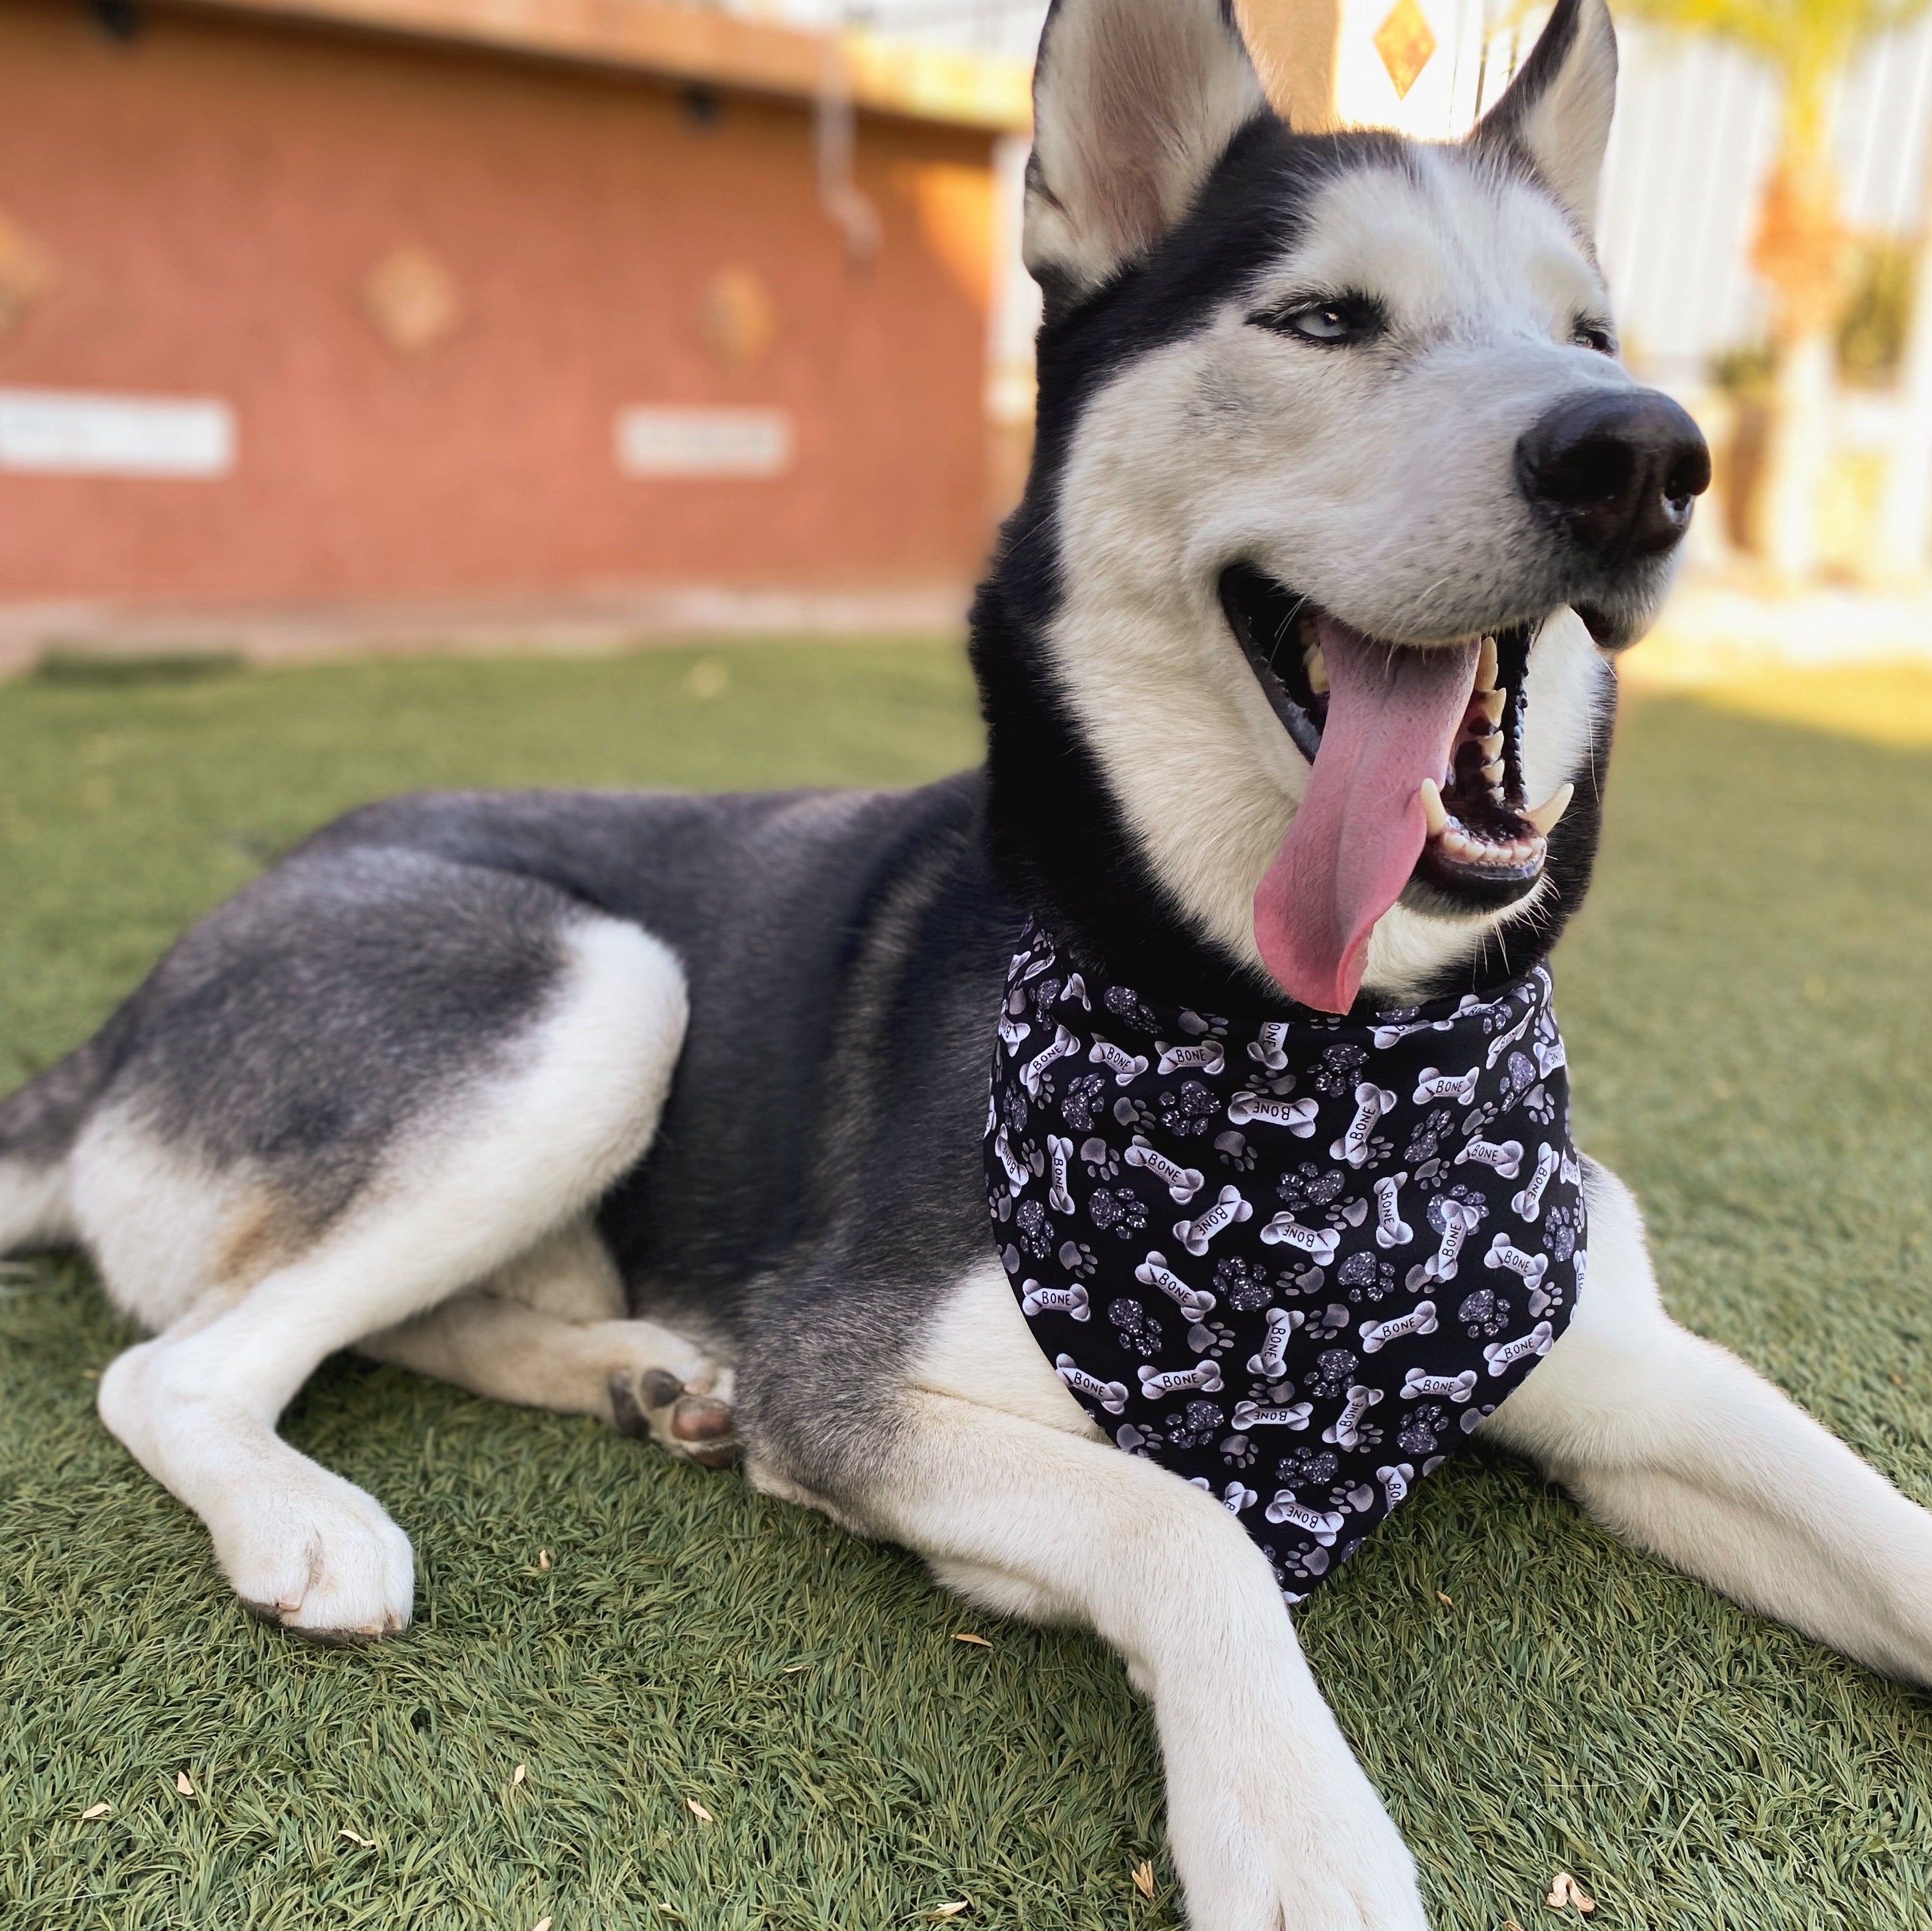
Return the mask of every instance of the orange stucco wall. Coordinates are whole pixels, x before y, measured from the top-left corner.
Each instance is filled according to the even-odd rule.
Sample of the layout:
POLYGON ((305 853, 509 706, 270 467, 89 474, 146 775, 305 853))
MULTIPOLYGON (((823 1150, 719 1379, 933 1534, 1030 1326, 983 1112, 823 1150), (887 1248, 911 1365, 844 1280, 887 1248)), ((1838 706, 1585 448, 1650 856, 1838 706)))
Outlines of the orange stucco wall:
POLYGON ((728 94, 703 125, 675 87, 507 58, 154 8, 131 43, 116 43, 73 0, 0 0, 0 211, 50 265, 46 286, 0 340, 0 385, 226 397, 239 424, 236 468, 214 481, 0 475, 0 599, 106 595, 216 600, 542 589, 619 583, 880 586, 964 580, 988 541, 983 417, 984 275, 973 258, 973 174, 988 164, 988 136, 913 122, 862 120, 856 178, 884 218, 884 247, 870 269, 856 269, 815 198, 810 115, 802 106, 728 94), (793 415, 798 451, 790 474, 774 481, 626 478, 612 456, 616 411, 646 403, 780 406, 793 415), (463 315, 448 339, 418 357, 398 354, 370 322, 362 290, 373 265, 401 246, 426 249, 454 278, 463 315), (769 291, 777 331, 762 358, 735 367, 707 342, 699 317, 706 286, 735 269, 769 291))

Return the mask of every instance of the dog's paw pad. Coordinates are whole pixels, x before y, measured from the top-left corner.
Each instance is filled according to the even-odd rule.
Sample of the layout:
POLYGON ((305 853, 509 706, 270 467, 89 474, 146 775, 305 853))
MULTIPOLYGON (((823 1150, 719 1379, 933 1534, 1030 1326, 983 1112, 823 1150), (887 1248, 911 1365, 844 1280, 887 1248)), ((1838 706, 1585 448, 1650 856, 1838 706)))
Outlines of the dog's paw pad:
POLYGON ((710 1468, 730 1466, 739 1457, 729 1402, 709 1394, 688 1391, 687 1384, 667 1371, 652 1369, 632 1378, 622 1373, 612 1377, 610 1387, 614 1421, 619 1432, 636 1438, 655 1441, 674 1454, 710 1468))

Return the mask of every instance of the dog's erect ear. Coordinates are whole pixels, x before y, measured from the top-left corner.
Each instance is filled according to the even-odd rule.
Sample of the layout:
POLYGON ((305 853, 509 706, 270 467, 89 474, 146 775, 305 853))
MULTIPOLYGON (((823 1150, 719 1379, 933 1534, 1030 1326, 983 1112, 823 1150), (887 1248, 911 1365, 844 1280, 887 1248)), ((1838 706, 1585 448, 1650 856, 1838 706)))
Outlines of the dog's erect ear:
POLYGON ((1184 215, 1235 134, 1252 118, 1271 111, 1226 0, 1053 0, 1042 38, 1034 82, 1034 144, 1028 172, 1023 249, 1027 265, 1054 307, 1096 287, 1153 247, 1184 215))
POLYGON ((1559 0, 1530 55, 1503 96, 1476 127, 1470 139, 1477 146, 1512 147, 1527 158, 1554 193, 1588 230, 1594 228, 1600 174, 1614 109, 1618 61, 1615 33, 1605 0, 1559 0))

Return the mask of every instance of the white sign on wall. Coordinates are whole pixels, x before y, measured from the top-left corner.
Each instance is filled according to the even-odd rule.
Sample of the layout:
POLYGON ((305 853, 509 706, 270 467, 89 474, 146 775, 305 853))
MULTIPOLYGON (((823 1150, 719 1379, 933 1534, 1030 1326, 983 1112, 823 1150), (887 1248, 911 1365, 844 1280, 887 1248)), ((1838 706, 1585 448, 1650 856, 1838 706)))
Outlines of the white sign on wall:
POLYGON ((790 468, 794 442, 792 421, 786 411, 766 409, 645 406, 626 408, 617 414, 615 431, 616 460, 623 474, 639 478, 774 478, 790 468))
POLYGON ((234 412, 227 403, 211 399, 153 397, 72 391, 0 388, 0 469, 44 474, 208 478, 226 475, 234 466, 236 436, 234 412))

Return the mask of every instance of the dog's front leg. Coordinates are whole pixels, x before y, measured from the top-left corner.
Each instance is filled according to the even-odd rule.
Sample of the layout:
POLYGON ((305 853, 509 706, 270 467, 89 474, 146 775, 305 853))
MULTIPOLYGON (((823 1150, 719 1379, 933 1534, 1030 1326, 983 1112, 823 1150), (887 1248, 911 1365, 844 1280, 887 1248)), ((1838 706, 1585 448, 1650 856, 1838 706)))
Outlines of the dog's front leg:
POLYGON ((1170 1844, 1194 1931, 1417 1931, 1425 1926, 1410 1857, 1313 1682, 1268 1563, 1234 1518, 1205 1492, 1094 1438, 1026 1330, 998 1268, 961 1291, 952 1333, 906 1393, 890 1467, 866 1501, 871 1526, 925 1555, 942 1582, 1000 1611, 1090 1626, 1126 1658, 1133 1683, 1154 1701, 1166 1771, 1170 1844))
POLYGON ((1619 1181, 1594 1163, 1586 1163, 1590 1231, 1588 1280, 1573 1322, 1550 1354, 1484 1427, 1483 1433, 1532 1457, 1613 1533, 1702 1579, 1744 1606, 1784 1621, 1886 1675, 1932 1683, 1932 1517, 1730 1353, 1678 1327, 1660 1308, 1636 1205, 1619 1181))

